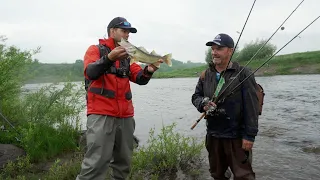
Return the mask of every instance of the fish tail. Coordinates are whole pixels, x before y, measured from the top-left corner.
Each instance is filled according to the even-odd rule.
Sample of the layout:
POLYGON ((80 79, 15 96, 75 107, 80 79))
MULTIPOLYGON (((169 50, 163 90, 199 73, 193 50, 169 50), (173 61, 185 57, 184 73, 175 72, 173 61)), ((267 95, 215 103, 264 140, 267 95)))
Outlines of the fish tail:
POLYGON ((172 67, 172 63, 171 58, 172 58, 172 54, 170 54, 172 53, 168 54, 164 56, 163 57, 164 62, 170 67, 172 67))

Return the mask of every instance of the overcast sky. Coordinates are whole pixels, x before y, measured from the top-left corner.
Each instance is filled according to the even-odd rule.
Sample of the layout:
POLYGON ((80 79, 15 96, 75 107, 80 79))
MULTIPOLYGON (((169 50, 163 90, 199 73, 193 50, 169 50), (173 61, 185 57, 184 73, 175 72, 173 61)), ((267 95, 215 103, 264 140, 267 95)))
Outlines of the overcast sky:
MULTIPOLYGON (((35 57, 44 63, 73 63, 77 59, 83 59, 84 54, 89 45, 98 43, 98 39, 103 37, 105 33, 105 28, 112 18, 119 16, 125 17, 139 32, 135 34, 130 34, 130 41, 137 46, 143 46, 150 51, 154 49, 158 54, 172 53, 174 59, 182 61, 204 62, 206 48, 205 43, 214 38, 216 34, 222 32, 230 34, 236 43, 239 34, 235 31, 240 32, 254 0, 154 0, 89 0, 57 0, 53 1, 43 0, 0 0, 0 35, 6 35, 8 39, 7 45, 13 44, 22 49, 34 49, 40 45, 43 51, 35 57)), ((257 38, 268 38, 302 0, 257 0, 239 44, 240 48, 246 43, 257 38)), ((279 48, 305 27, 309 23, 319 15, 320 0, 305 0, 284 26, 285 30, 278 32, 271 41, 279 48)), ((320 20, 318 20, 290 44, 279 54, 307 51, 320 50, 320 20)))

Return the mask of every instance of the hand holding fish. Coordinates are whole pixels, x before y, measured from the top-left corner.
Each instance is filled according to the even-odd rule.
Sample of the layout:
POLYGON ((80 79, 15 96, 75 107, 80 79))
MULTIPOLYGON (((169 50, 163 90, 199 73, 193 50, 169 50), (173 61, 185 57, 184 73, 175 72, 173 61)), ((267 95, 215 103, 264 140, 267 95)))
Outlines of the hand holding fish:
POLYGON ((118 43, 119 45, 125 48, 131 59, 130 64, 131 65, 132 63, 139 62, 149 64, 148 68, 149 72, 153 72, 159 68, 160 68, 160 64, 164 62, 165 63, 170 67, 172 66, 172 64, 171 57, 172 57, 171 53, 163 56, 162 55, 158 55, 153 49, 153 51, 149 53, 144 47, 137 47, 133 45, 128 41, 122 38, 120 43, 119 41, 118 43))
POLYGON ((158 61, 148 66, 148 72, 153 73, 157 70, 160 65, 160 64, 164 62, 162 59, 159 59, 158 61))
POLYGON ((109 58, 112 62, 113 61, 124 59, 128 57, 128 53, 126 52, 125 48, 124 48, 120 46, 119 46, 115 48, 108 54, 108 60, 109 58))

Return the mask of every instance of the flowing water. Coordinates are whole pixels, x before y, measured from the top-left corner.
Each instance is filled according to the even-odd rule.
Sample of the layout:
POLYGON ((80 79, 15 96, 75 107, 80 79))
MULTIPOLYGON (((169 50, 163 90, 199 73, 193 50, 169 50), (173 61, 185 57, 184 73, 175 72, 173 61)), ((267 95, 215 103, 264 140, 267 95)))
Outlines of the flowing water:
MULTIPOLYGON (((265 96, 263 110, 259 120, 259 133, 256 139, 253 150, 253 166, 258 180, 271 180, 275 179, 284 180, 293 180, 320 179, 320 75, 292 75, 289 76, 256 77, 257 82, 261 84, 265 90, 265 96)), ((191 126, 201 115, 191 103, 191 98, 198 80, 197 78, 178 78, 174 79, 151 79, 148 85, 142 86, 131 84, 135 109, 136 130, 135 134, 140 140, 143 145, 148 138, 149 129, 155 127, 156 132, 159 131, 163 124, 168 125, 174 122, 177 123, 176 129, 181 133, 187 136, 197 137, 203 140, 205 136, 205 121, 203 120, 198 124, 194 130, 190 130, 191 126)), ((211 179, 208 170, 208 162, 205 162, 202 170, 203 174, 201 179, 211 179)), ((83 117, 83 128, 85 128, 85 114, 83 117)), ((204 150, 204 156, 206 157, 206 151, 204 150)))

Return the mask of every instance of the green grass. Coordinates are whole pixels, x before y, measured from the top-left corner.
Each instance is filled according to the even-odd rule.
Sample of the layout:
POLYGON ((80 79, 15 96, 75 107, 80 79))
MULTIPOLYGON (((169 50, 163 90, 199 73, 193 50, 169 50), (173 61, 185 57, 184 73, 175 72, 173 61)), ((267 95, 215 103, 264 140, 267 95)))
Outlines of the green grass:
MULTIPOLYGON (((276 56, 269 61, 269 62, 256 72, 256 75, 260 76, 279 75, 303 74, 320 74, 320 51, 312 51, 310 52, 296 53, 284 55, 276 56)), ((169 72, 160 73, 156 72, 153 77, 156 78, 173 78, 194 77, 198 77, 201 71, 205 70, 208 67, 206 66, 202 66, 194 68, 182 69, 176 70, 169 72)), ((256 70, 266 59, 255 59, 247 66, 252 70, 256 70)), ((241 65, 245 65, 248 62, 246 61, 240 63, 241 65)))
MULTIPOLYGON (((158 179, 159 177, 166 178, 173 177, 177 171, 181 171, 186 175, 190 177, 199 177, 199 169, 203 161, 203 157, 201 155, 201 151, 204 147, 204 142, 202 141, 198 142, 195 138, 190 137, 186 137, 176 132, 175 128, 176 124, 174 123, 170 125, 163 126, 159 134, 155 134, 155 128, 150 129, 148 143, 144 146, 139 147, 134 151, 132 163, 132 167, 130 172, 129 179, 135 180, 138 179, 158 179)), ((4 180, 19 179, 38 180, 39 178, 47 180, 62 180, 75 179, 80 170, 83 154, 83 152, 76 151, 67 159, 55 158, 50 160, 53 161, 49 170, 44 172, 37 169, 37 164, 32 161, 29 155, 19 159, 16 163, 9 162, 5 167, 0 175, 4 180)), ((53 141, 51 139, 46 140, 51 143, 59 144, 59 142, 53 141)), ((109 170, 106 179, 110 179, 111 168, 109 170)), ((38 150, 44 153, 45 151, 38 150)))

